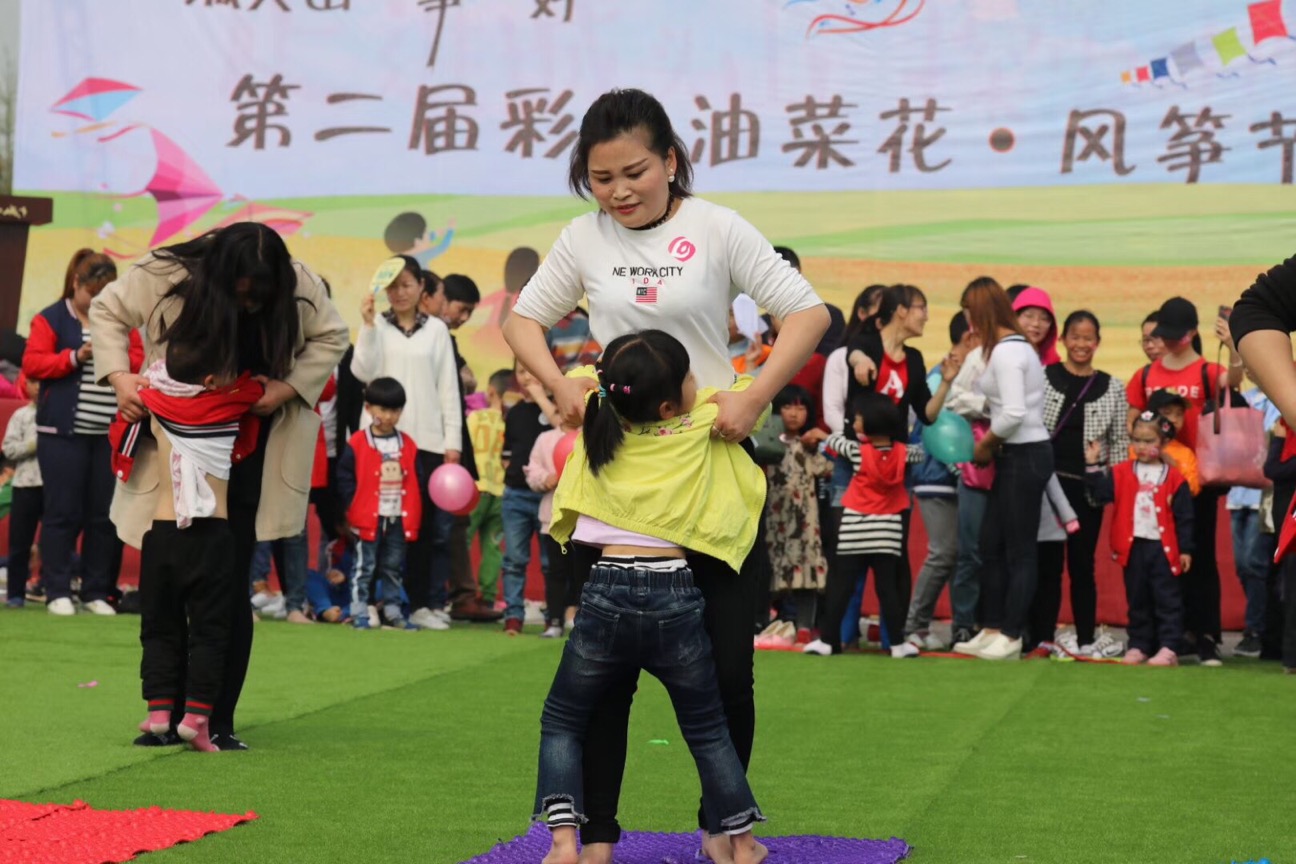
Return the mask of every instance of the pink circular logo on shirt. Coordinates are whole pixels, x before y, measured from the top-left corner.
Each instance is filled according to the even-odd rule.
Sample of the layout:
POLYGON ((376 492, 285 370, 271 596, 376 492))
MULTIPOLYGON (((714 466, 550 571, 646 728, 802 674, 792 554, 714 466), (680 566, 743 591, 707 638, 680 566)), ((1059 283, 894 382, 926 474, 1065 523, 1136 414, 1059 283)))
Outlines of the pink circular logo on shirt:
POLYGON ((681 262, 686 262, 692 258, 696 253, 696 246, 684 236, 680 236, 673 239, 669 244, 668 251, 672 256, 681 262))

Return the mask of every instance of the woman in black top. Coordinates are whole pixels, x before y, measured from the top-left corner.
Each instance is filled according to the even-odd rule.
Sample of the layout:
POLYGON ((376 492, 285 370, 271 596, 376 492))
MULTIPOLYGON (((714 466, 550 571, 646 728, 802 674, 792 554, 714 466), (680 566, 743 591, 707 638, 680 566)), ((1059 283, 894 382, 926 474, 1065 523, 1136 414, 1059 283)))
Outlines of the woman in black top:
POLYGON ((1292 362, 1292 346, 1289 334, 1296 330, 1296 255, 1258 276, 1253 285, 1241 295, 1229 319, 1229 327, 1238 352, 1253 378, 1278 409, 1289 426, 1296 428, 1296 366, 1292 362))
MULTIPOLYGON (((1101 342, 1099 321, 1093 313, 1082 310, 1071 313, 1065 321, 1061 339, 1066 350, 1066 360, 1045 368, 1044 422, 1052 437, 1056 474, 1081 526, 1079 531, 1068 536, 1066 547, 1071 603, 1078 646, 1094 643, 1096 620, 1095 556, 1102 522, 1102 508, 1092 502, 1085 489, 1085 446, 1091 440, 1103 443, 1106 460, 1112 464, 1126 459, 1129 443, 1126 419, 1128 408, 1124 386, 1093 366, 1094 355, 1101 342)), ((1049 596, 1037 595, 1036 605, 1047 604, 1038 620, 1057 621, 1061 600, 1060 579, 1049 596)))

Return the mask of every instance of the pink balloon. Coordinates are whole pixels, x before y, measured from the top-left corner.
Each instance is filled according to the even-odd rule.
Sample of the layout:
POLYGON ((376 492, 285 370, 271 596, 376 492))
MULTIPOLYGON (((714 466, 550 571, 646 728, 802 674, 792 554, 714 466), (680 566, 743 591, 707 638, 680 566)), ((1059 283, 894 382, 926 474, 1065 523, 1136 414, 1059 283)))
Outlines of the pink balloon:
POLYGON ((476 482, 462 465, 446 463, 440 466, 433 471, 428 481, 428 492, 433 503, 439 508, 455 515, 467 515, 475 509, 480 497, 476 482))
POLYGON ((553 457, 557 477, 561 479, 564 469, 574 447, 575 442, 579 434, 579 430, 571 430, 561 438, 555 446, 553 457))

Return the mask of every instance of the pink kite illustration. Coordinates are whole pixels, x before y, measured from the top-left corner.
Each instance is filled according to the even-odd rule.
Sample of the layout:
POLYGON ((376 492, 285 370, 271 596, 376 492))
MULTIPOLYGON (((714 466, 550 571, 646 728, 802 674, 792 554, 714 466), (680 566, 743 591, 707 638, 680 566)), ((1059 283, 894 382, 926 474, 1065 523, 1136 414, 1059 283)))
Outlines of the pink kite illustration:
MULTIPOLYGON (((899 26, 913 20, 925 7, 925 0, 846 0, 846 14, 826 13, 815 16, 807 27, 806 36, 858 33, 899 26)), ((821 0, 789 0, 785 8, 806 3, 817 3, 821 0)))
MULTIPOLYGON (((74 130, 72 134, 97 133, 111 129, 95 140, 106 145, 138 129, 148 132, 157 159, 153 173, 142 189, 118 197, 152 196, 157 205, 157 223, 147 248, 155 248, 177 237, 204 217, 227 197, 196 161, 169 136, 147 124, 133 123, 114 129, 119 124, 110 117, 143 91, 133 85, 108 79, 91 77, 82 81, 51 107, 51 112, 89 121, 90 125, 74 130)), ((313 214, 309 212, 259 205, 235 195, 232 200, 246 203, 219 224, 218 228, 239 221, 256 221, 269 225, 284 236, 296 233, 313 214)), ((107 254, 119 259, 135 258, 145 250, 133 249, 125 251, 106 249, 107 254)), ((106 224, 100 236, 119 238, 111 224, 106 224)), ((56 138, 69 133, 55 133, 56 138)))
POLYGON ((87 78, 51 107, 53 112, 98 123, 103 121, 114 112, 135 98, 141 89, 125 83, 99 78, 87 78))
POLYGON ((152 139, 157 156, 157 162, 154 174, 142 190, 122 197, 135 197, 146 194, 151 195, 158 204, 158 224, 149 243, 150 248, 160 245, 200 219, 223 199, 222 191, 185 152, 168 137, 155 129, 139 126, 132 126, 98 140, 105 142, 118 138, 133 130, 147 128, 152 139))

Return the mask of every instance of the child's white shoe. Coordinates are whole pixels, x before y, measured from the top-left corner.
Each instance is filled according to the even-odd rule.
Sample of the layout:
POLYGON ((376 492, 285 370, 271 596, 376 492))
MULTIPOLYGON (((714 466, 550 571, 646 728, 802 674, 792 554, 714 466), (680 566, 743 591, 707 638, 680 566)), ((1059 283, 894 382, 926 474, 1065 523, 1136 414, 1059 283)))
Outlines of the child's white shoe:
POLYGON ((1021 638, 1013 639, 1002 633, 998 633, 980 647, 977 654, 981 659, 994 660, 1013 660, 1020 659, 1022 644, 1021 638))
POLYGON ((420 629, 442 631, 450 629, 449 623, 444 621, 431 610, 425 607, 423 607, 412 613, 408 620, 420 629))
POLYGON ((956 653, 972 656, 979 656, 978 651, 996 634, 990 634, 984 629, 979 631, 970 640, 963 642, 959 642, 954 645, 952 650, 956 653))
POLYGON ((806 654, 816 654, 822 656, 828 656, 832 654, 832 647, 821 639, 816 639, 806 644, 801 651, 806 654))

